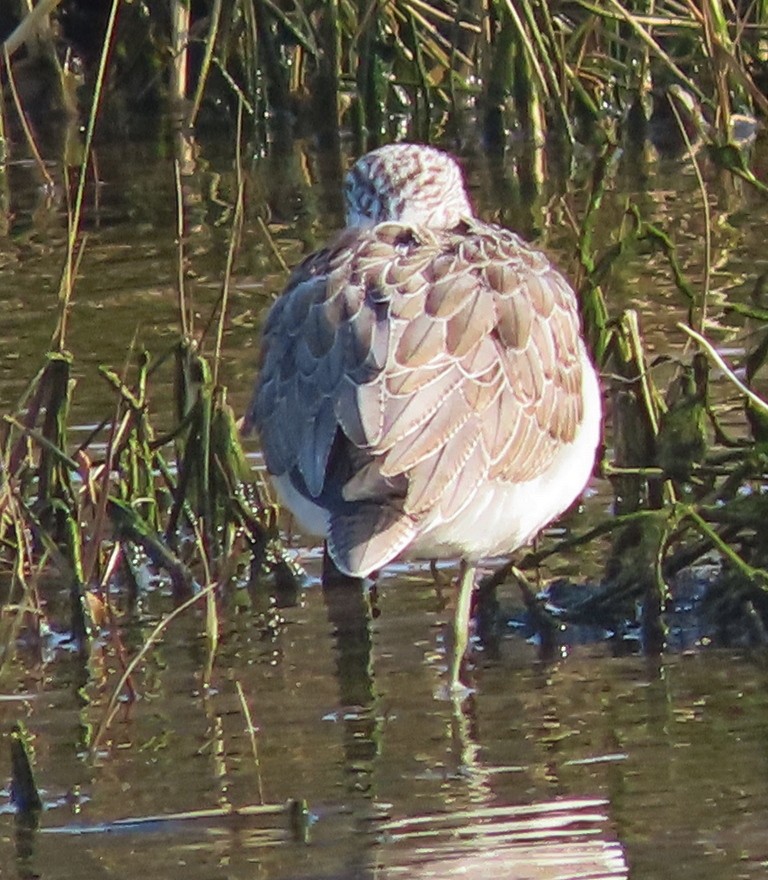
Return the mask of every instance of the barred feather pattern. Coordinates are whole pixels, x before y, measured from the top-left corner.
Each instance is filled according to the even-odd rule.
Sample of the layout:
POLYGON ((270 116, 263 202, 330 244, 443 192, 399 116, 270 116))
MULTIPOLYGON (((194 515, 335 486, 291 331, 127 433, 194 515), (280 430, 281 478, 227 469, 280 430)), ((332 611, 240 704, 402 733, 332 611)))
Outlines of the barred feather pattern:
POLYGON ((363 217, 298 267, 268 316, 263 334, 259 379, 246 421, 259 429, 267 467, 285 500, 307 527, 326 536, 333 561, 343 571, 360 577, 401 555, 478 557, 513 551, 570 504, 588 478, 599 434, 600 413, 596 379, 581 338, 576 298, 567 282, 548 260, 510 231, 471 218, 456 164, 448 159, 450 182, 437 182, 424 170, 445 155, 431 149, 395 172, 375 170, 387 160, 375 155, 350 175, 358 195, 349 217, 363 217), (397 219, 377 222, 384 199, 369 195, 391 186, 399 187, 385 209, 397 219), (436 200, 433 194, 446 185, 462 195, 436 200), (436 201, 445 209, 442 220, 433 215, 436 201))

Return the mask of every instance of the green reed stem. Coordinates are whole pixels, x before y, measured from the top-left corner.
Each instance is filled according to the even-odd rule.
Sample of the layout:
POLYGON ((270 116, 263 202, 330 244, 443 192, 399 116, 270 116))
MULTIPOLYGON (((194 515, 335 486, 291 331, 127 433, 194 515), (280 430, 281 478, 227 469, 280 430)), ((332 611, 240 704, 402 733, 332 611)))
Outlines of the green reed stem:
POLYGON ((188 0, 171 0, 170 5, 171 33, 171 50, 172 58, 170 84, 171 98, 180 111, 186 97, 188 73, 188 54, 190 19, 190 6, 188 0))
POLYGON ((501 0, 508 13, 518 35, 520 44, 529 58, 533 74, 538 83, 541 94, 546 98, 551 97, 547 80, 542 68, 541 59, 535 49, 530 35, 518 11, 516 4, 509 0, 501 0))
POLYGON ((240 681, 236 680, 236 687, 242 713, 245 720, 255 767, 259 800, 261 804, 265 803, 260 761, 256 736, 258 729, 254 725, 251 713, 240 681))
POLYGON ((708 356, 720 369, 728 380, 736 386, 741 393, 747 397, 752 404, 761 412, 768 415, 768 403, 744 384, 708 340, 688 326, 678 322, 677 326, 697 342, 704 350, 708 356))
POLYGON ((212 380, 214 385, 218 384, 222 347, 228 309, 229 293, 235 258, 241 239, 242 234, 245 186, 242 171, 242 158, 241 154, 243 111, 242 102, 238 108, 236 139, 235 165, 237 194, 230 235, 219 306, 219 313, 213 361, 212 380))
POLYGON ((3 50, 7 57, 11 56, 24 43, 31 39, 38 30, 42 20, 53 12, 62 0, 40 0, 37 4, 29 9, 29 11, 16 28, 5 40, 2 45, 3 50))
POLYGON ((693 167, 701 197, 705 225, 704 244, 704 273, 702 282, 703 288, 700 303, 700 312, 698 324, 701 333, 705 329, 707 309, 711 280, 712 245, 711 226, 711 215, 707 190, 693 146, 674 98, 670 98, 670 105, 675 116, 679 131, 685 143, 688 155, 693 167))
POLYGON ((176 280, 179 315, 182 336, 186 339, 190 338, 192 315, 186 296, 184 235, 185 229, 185 215, 180 163, 177 158, 174 162, 174 178, 176 198, 176 280))
POLYGON ((748 564, 728 543, 723 540, 716 530, 711 527, 694 508, 687 510, 687 515, 704 537, 709 541, 716 550, 732 563, 737 570, 744 576, 746 580, 763 592, 768 593, 768 573, 765 569, 756 568, 748 564))
MULTIPOLYGON (((569 142, 573 143, 575 139, 568 113, 568 102, 562 91, 553 62, 555 56, 563 68, 567 67, 565 60, 557 57, 557 44, 546 45, 544 39, 547 29, 542 31, 531 6, 529 0, 519 0, 524 13, 536 52, 536 57, 542 61, 543 74, 546 80, 547 90, 552 100, 553 108, 559 117, 563 129, 569 142)), ((537 4, 543 16, 548 19, 550 14, 547 4, 537 4)), ((532 64, 531 56, 528 54, 528 64, 532 64)))
POLYGON ((627 9, 617 0, 607 0, 601 8, 591 7, 593 11, 603 15, 609 11, 604 8, 609 6, 613 13, 625 21, 641 42, 647 45, 656 57, 660 59, 675 76, 682 83, 701 100, 705 99, 703 92, 695 82, 689 77, 682 70, 651 34, 648 28, 644 27, 640 20, 627 9))
POLYGON ((72 210, 68 215, 67 251, 59 289, 59 303, 60 307, 59 320, 54 339, 54 347, 59 351, 64 350, 71 299, 79 256, 76 259, 76 244, 80 229, 86 179, 97 118, 106 75, 106 69, 113 43, 117 15, 121 0, 112 0, 100 57, 86 130, 83 153, 74 203, 72 210))
POLYGON ((222 0, 213 0, 213 5, 209 17, 209 23, 208 32, 205 43, 205 51, 193 100, 192 107, 188 116, 188 125, 193 126, 197 117, 210 70, 221 18, 222 0))
POLYGON ((22 105, 10 61, 10 55, 8 49, 3 46, 5 68, 12 97, 19 121, 22 127, 26 141, 32 154, 36 165, 42 176, 50 192, 54 189, 54 181, 47 169, 39 151, 22 105))

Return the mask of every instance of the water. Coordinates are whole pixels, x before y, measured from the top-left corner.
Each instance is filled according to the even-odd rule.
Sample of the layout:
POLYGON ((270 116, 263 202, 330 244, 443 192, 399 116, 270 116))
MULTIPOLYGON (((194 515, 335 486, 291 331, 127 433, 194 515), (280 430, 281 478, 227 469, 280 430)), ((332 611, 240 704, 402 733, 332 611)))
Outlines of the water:
POLYGON ((534 647, 510 635, 496 661, 480 661, 476 694, 460 711, 439 696, 443 679, 439 614, 429 586, 391 578, 382 587, 367 702, 341 705, 340 692, 360 689, 361 666, 339 675, 338 656, 319 590, 310 588, 276 636, 266 638, 252 619, 237 618, 225 631, 211 690, 203 689, 200 620, 176 627, 136 676, 142 699, 119 716, 93 759, 86 752, 118 662, 108 645, 96 650, 86 669, 67 656, 17 669, 17 699, 0 704, 3 726, 22 716, 37 737, 37 773, 47 805, 26 857, 19 852, 24 838, 8 810, 0 816, 0 861, 5 876, 271 877, 449 877, 462 865, 475 877, 621 877, 678 878, 761 877, 765 874, 766 755, 764 746, 768 708, 766 669, 736 654, 698 652, 652 664, 640 657, 612 657, 601 647, 578 648, 557 663, 542 663, 534 647), (306 797, 312 814, 306 842, 293 832, 287 820, 180 819, 130 827, 103 827, 105 822, 233 804, 239 807, 259 802, 260 790, 269 804, 306 797), (257 727, 258 768, 254 762, 234 683, 240 681, 257 727))
MULTIPOLYGON (((763 658, 691 641, 689 650, 649 662, 629 643, 587 642, 548 660, 511 625, 496 646, 477 655, 476 692, 460 706, 445 696, 444 626, 448 616, 424 568, 393 567, 378 584, 377 614, 368 629, 355 624, 356 593, 328 610, 318 585, 319 553, 298 543, 297 550, 312 577, 297 606, 261 614, 228 598, 224 601, 220 644, 209 684, 202 611, 178 619, 140 665, 133 680, 139 700, 121 706, 110 728, 102 730, 106 706, 122 672, 122 653, 142 644, 170 605, 163 589, 154 589, 119 627, 122 643, 106 635, 83 661, 66 644, 66 600, 55 582, 43 585, 54 632, 41 646, 24 639, 0 684, 0 722, 6 741, 11 724, 22 719, 34 737, 36 774, 46 805, 36 829, 17 821, 5 790, 0 805, 0 876, 53 880, 84 877, 241 878, 590 878, 757 878, 766 875, 768 681, 763 658), (184 816, 189 811, 283 805, 292 798, 308 802, 306 825, 285 814, 184 816), (239 684, 256 728, 251 740, 238 693, 239 684)), ((176 293, 175 194, 172 153, 149 143, 103 143, 98 152, 99 187, 89 189, 88 237, 75 290, 68 343, 75 356, 74 416, 83 429, 110 410, 112 394, 97 372, 101 363, 121 371, 138 340, 158 357, 176 338, 179 324, 176 293)), ((237 412, 246 405, 255 365, 257 332, 266 306, 285 278, 256 220, 261 215, 289 265, 341 223, 337 169, 299 144, 290 155, 248 163, 246 237, 236 260, 221 375, 237 412)), ((40 367, 57 315, 56 293, 66 227, 61 187, 46 195, 32 165, 12 166, 7 234, 0 242, 0 406, 8 413, 40 367)), ((183 271, 197 329, 206 324, 220 289, 236 182, 226 144, 199 144, 183 166, 186 224, 183 271)), ((703 279, 703 215, 697 182, 688 164, 617 160, 597 244, 607 243, 630 197, 650 219, 674 234, 686 272, 696 285, 703 279)), ((708 170, 707 176, 713 221, 712 317, 724 325, 734 320, 716 308, 726 292, 745 301, 765 265, 765 205, 749 192, 708 170)), ((568 267, 575 235, 554 172, 531 202, 519 196, 511 162, 502 170, 476 157, 470 164, 470 182, 484 213, 534 235, 568 267)), ((618 266, 609 291, 611 307, 637 306, 652 349, 667 354, 683 349, 674 327, 687 306, 669 282, 669 267, 661 256, 635 252, 618 266)), ((556 561, 549 572, 579 579, 597 570, 599 551, 556 561)), ((152 416, 170 422, 170 369, 153 382, 152 416)), ((576 217, 584 202, 589 162, 578 165, 566 198, 576 217)), ((608 497, 599 483, 584 515, 604 508, 608 497)), ((505 608, 520 604, 511 586, 501 593, 505 608)))

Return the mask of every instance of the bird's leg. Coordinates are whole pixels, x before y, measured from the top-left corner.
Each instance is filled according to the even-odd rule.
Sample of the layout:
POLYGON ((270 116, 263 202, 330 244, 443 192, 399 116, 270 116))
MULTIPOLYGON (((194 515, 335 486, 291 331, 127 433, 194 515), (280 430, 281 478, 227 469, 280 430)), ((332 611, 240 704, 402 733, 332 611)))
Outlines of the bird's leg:
POLYGON ((433 578, 438 596, 441 596, 442 589, 451 583, 452 579, 439 569, 437 564, 437 560, 433 559, 430 562, 430 571, 433 578))
POLYGON ((451 653, 451 677, 450 682, 452 689, 462 685, 460 678, 467 649, 469 636, 469 626, 473 591, 476 568, 475 564, 462 560, 460 564, 456 606, 454 614, 451 653))

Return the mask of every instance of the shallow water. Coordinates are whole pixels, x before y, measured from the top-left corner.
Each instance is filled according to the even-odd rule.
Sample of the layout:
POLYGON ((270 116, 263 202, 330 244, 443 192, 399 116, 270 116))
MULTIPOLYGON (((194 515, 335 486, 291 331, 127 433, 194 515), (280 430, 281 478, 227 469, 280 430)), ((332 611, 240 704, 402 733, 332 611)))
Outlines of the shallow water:
POLYGON ((0 816, 0 860, 3 876, 79 877, 88 876, 319 878, 323 877, 583 877, 692 878, 761 877, 765 875, 767 676, 762 664, 720 650, 672 656, 654 664, 638 656, 614 657, 603 647, 578 647, 556 662, 542 662, 535 649, 512 632, 502 640, 496 660, 479 658, 475 694, 459 708, 443 697, 442 615, 429 584, 394 576, 381 584, 371 663, 352 633, 340 656, 318 587, 306 589, 300 606, 284 611, 285 625, 267 635, 250 615, 229 619, 210 688, 203 687, 204 650, 200 619, 184 621, 153 653, 136 680, 142 699, 119 716, 94 755, 89 752, 118 663, 108 646, 96 650, 87 665, 64 654, 37 665, 23 655, 15 671, 15 686, 0 707, 3 727, 22 717, 36 737, 36 771, 47 804, 36 833, 20 829, 8 807, 0 816), (281 804, 292 798, 307 799, 310 814, 305 837, 286 816, 160 820, 119 827, 107 823, 228 805, 281 804), (255 764, 235 689, 240 682, 257 728, 255 764))
MULTIPOLYGON (((394 567, 381 579, 371 628, 359 624, 357 593, 327 608, 318 581, 318 553, 299 544, 296 550, 311 576, 297 606, 261 613, 231 597, 223 604, 221 641, 209 685, 203 679, 208 654, 201 611, 176 621, 138 669, 136 703, 122 706, 110 728, 100 736, 106 705, 122 670, 117 646, 106 636, 83 661, 66 645, 66 598, 48 584, 53 634, 40 646, 21 641, 17 657, 0 680, 0 722, 6 741, 11 724, 22 719, 34 737, 36 775, 47 805, 36 829, 18 823, 5 790, 0 811, 0 876, 56 878, 132 876, 175 878, 448 878, 456 876, 527 878, 761 878, 766 872, 768 681, 763 658, 690 640, 688 650, 649 662, 627 641, 575 645, 555 659, 545 659, 513 624, 483 653, 478 646, 475 691, 462 704, 446 698, 443 628, 448 616, 425 569, 394 567), (292 798, 308 803, 306 821, 287 815, 177 815, 192 811, 286 804, 292 798), (256 729, 252 743, 236 688, 240 684, 256 729)), ((89 190, 88 238, 78 277, 68 340, 75 357, 74 417, 84 427, 110 411, 112 395, 96 370, 101 363, 121 370, 135 339, 159 356, 178 334, 173 151, 148 143, 103 143, 98 150, 99 187, 89 190)), ((221 375, 236 411, 245 407, 255 364, 257 332, 266 305, 284 278, 256 221, 261 215, 289 265, 339 224, 338 170, 299 144, 292 153, 248 165, 246 238, 236 262, 221 375)), ((0 241, 0 411, 9 412, 40 366, 57 314, 56 293, 66 226, 61 186, 46 194, 32 165, 19 162, 8 175, 8 233, 0 241)), ((225 144, 197 144, 182 167, 187 217, 184 274, 198 329, 206 322, 220 289, 236 182, 225 144)), ((703 273, 703 217, 696 179, 687 163, 618 158, 599 233, 608 242, 630 198, 674 236, 689 278, 698 285, 703 273)), ((746 300, 766 263, 764 202, 710 170, 707 176, 713 220, 712 320, 733 321, 717 310, 725 292, 746 300)), ((576 234, 564 209, 556 163, 532 201, 519 195, 512 156, 502 169, 477 157, 468 162, 472 192, 483 212, 540 239, 566 268, 576 234)), ((672 354, 683 347, 673 323, 686 313, 662 257, 637 253, 618 265, 609 293, 612 311, 634 303, 654 350, 672 354)), ((120 629, 126 647, 141 645, 170 604, 163 588, 154 588, 120 629)), ((548 572, 583 581, 597 561, 587 554, 557 560, 548 572)), ((578 218, 590 165, 586 156, 575 168, 565 201, 578 218)), ((163 368, 153 390, 152 409, 160 423, 171 404, 170 369, 163 368)), ((606 506, 607 494, 598 490, 581 516, 606 506)), ((505 608, 519 604, 511 586, 501 595, 505 608)), ((738 353, 742 334, 728 343, 738 353)))

